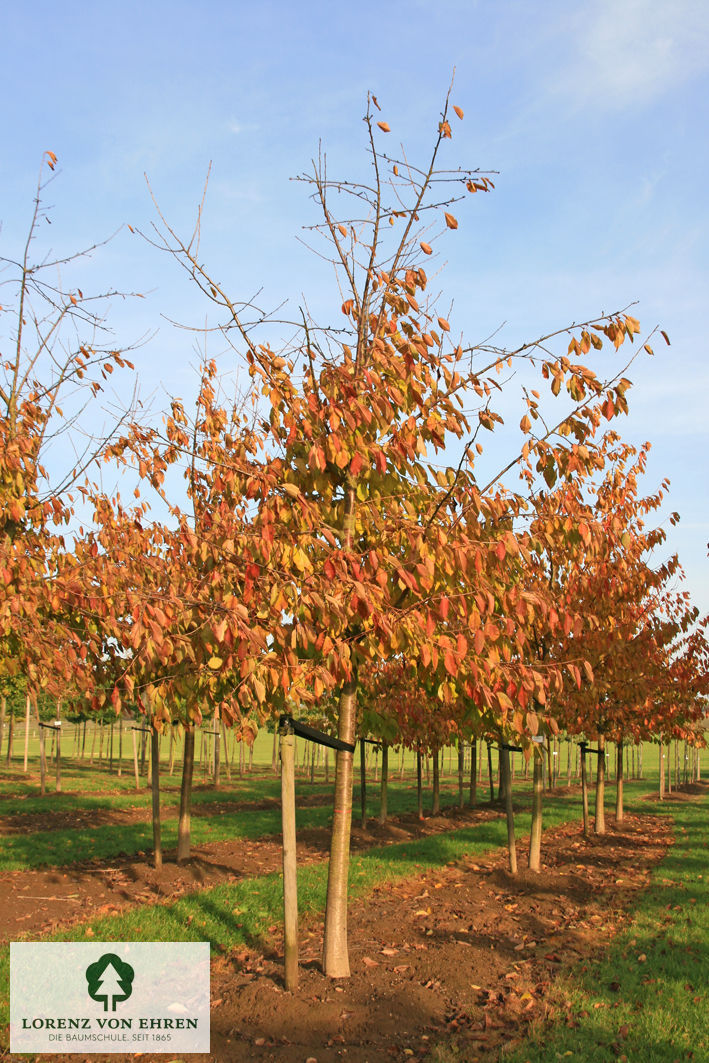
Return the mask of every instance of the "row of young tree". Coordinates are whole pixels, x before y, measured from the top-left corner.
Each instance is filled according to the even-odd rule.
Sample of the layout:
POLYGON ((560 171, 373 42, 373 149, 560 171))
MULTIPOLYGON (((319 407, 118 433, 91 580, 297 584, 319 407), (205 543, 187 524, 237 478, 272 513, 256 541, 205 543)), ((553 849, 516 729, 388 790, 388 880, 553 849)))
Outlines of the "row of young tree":
POLYGON ((324 971, 333 978, 348 975, 347 888, 355 739, 358 733, 423 751, 486 736, 524 749, 538 768, 538 738, 559 733, 618 743, 663 735, 701 742, 707 690, 706 625, 682 588, 678 558, 656 559, 666 534, 656 523, 668 483, 649 496, 640 489, 648 452, 623 442, 616 425, 627 409, 628 364, 651 344, 626 310, 556 331, 508 351, 488 342, 470 345, 458 338, 425 271, 443 237, 456 234, 466 199, 492 191, 490 175, 440 165, 462 110, 446 101, 434 132, 431 156, 420 165, 389 152, 390 129, 371 96, 364 121, 370 170, 364 180, 332 180, 321 156, 304 176, 320 215, 309 234, 334 265, 340 325, 323 327, 303 307, 292 321, 261 313, 251 301, 236 301, 201 262, 201 204, 194 232, 183 240, 160 213, 147 238, 185 270, 218 315, 214 329, 249 378, 237 401, 226 401, 215 360, 204 358, 195 408, 175 396, 160 425, 141 422, 129 408, 112 431, 57 471, 62 435, 86 425, 87 409, 115 370, 132 370, 125 353, 97 343, 103 322, 83 289, 64 290, 55 278, 64 260, 33 262, 32 251, 43 214, 41 177, 24 258, 7 264, 14 323, 4 339, 0 429, 0 669, 95 713, 139 712, 150 732, 154 757, 160 733, 178 721, 186 732, 179 855, 187 853, 195 730, 206 718, 238 730, 282 713, 318 713, 344 746, 337 754, 324 950, 324 971), (100 487, 109 466, 137 479, 133 504, 100 487), (501 423, 519 385, 519 438, 501 423), (508 454, 491 473, 491 455, 504 448, 508 454), (292 338, 276 348, 271 341, 278 329, 292 338))

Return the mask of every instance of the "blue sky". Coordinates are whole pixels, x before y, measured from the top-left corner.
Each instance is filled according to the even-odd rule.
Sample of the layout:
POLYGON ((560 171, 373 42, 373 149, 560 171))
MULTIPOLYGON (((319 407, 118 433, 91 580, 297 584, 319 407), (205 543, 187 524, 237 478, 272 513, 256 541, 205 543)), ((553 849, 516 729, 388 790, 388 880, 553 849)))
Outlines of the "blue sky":
MULTIPOLYGON (((164 213, 180 232, 190 226, 209 161, 212 167, 201 257, 237 299, 263 288, 263 305, 307 302, 320 320, 336 321, 339 308, 330 275, 297 239, 314 214, 303 186, 288 180, 308 167, 322 139, 331 172, 346 176, 366 172, 362 118, 368 89, 377 95, 396 142, 419 157, 430 145, 454 67, 453 101, 466 111, 444 161, 499 172, 493 195, 475 197, 459 212, 460 228, 444 245, 437 282, 453 305, 452 322, 472 344, 503 326, 497 340, 506 346, 631 303, 646 332, 659 325, 669 333, 673 346, 655 341, 656 356, 634 364, 625 437, 654 444, 646 484, 648 494, 665 475, 672 483, 667 510, 678 509, 683 521, 670 533, 668 550, 679 551, 695 601, 709 612, 707 472, 709 370, 705 351, 709 326, 706 184, 709 118, 709 8, 703 0, 597 0, 585 3, 457 2, 307 3, 76 3, 3 5, 0 30, 4 108, 3 149, 0 153, 0 253, 13 257, 24 234, 41 155, 49 148, 58 154, 61 172, 46 197, 53 206, 50 246, 61 253, 108 235, 126 223, 146 229, 154 215, 143 176, 147 172, 164 213)), ((145 292, 145 301, 123 303, 110 314, 118 345, 155 333, 136 355, 143 395, 162 406, 165 391, 185 395, 191 391, 194 338, 171 327, 162 314, 198 325, 208 311, 174 266, 123 228, 109 246, 83 265, 71 283, 145 292)))

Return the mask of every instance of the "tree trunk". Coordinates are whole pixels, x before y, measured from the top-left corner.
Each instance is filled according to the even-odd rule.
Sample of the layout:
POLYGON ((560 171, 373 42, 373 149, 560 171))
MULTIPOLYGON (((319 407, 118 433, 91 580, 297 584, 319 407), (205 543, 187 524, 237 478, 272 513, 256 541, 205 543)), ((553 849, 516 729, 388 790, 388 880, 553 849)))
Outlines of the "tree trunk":
MULTIPOLYGON (((146 761, 147 737, 147 731, 144 729, 140 731, 141 737, 140 762, 140 771, 141 775, 145 773, 146 761)), ((102 743, 102 734, 100 740, 102 743)), ((99 759, 100 757, 100 750, 99 752, 99 759)))
POLYGON ((193 726, 186 726, 184 735, 183 764, 181 783, 178 834, 177 863, 181 863, 189 859, 191 840, 191 801, 194 764, 195 738, 195 731, 193 726))
POLYGON ((159 740, 160 736, 154 724, 151 728, 151 759, 152 813, 154 852, 154 867, 157 872, 162 871, 161 821, 160 810, 160 786, 159 777, 160 773, 159 758, 159 740))
POLYGON ((298 988, 298 917, 296 841, 295 792, 294 734, 282 734, 280 739, 282 804, 283 875, 285 988, 292 993, 298 988))
POLYGON ((497 797, 498 802, 504 802, 506 793, 507 776, 503 768, 502 761, 500 757, 500 749, 498 746, 498 777, 499 775, 497 797))
POLYGON ((174 760, 175 738, 175 734, 174 727, 171 722, 170 727, 169 745, 168 762, 168 771, 170 776, 172 776, 174 771, 174 760))
POLYGON ((274 720, 274 725, 272 749, 272 755, 271 770, 274 775, 278 775, 278 760, 277 756, 278 744, 278 728, 274 720))
POLYGON ((660 801, 664 800, 665 794, 665 781, 664 758, 664 744, 662 736, 660 734, 659 753, 659 799, 660 801))
POLYGON ((505 796, 508 845, 508 852, 511 874, 517 874, 517 860, 515 836, 515 830, 510 763, 510 753, 508 749, 500 748, 499 754, 501 774, 505 796))
POLYGON ((624 818, 623 797, 624 769, 623 755, 624 751, 623 742, 622 740, 617 743, 616 786, 616 805, 615 812, 617 824, 622 823, 624 818))
POLYGON ((225 722, 222 719, 221 724, 221 732, 224 755, 223 759, 226 771, 227 781, 231 783, 231 766, 229 752, 228 735, 225 722))
POLYGON ((388 743, 384 741, 382 744, 382 762, 380 792, 380 805, 379 820, 380 824, 384 824, 387 819, 388 778, 389 748, 388 743))
POLYGON ((138 762, 137 743, 135 725, 131 725, 131 730, 133 751, 134 773, 136 791, 140 790, 139 766, 138 762))
POLYGON ((587 765, 585 748, 581 748, 580 753, 580 763, 582 794, 583 826, 583 833, 586 838, 589 836, 589 822, 588 789, 587 765))
POLYGON ((213 750, 214 788, 218 790, 220 782, 220 747, 219 720, 218 711, 215 709, 213 720, 213 737, 214 745, 213 750))
POLYGON ((6 716, 6 698, 3 694, 0 698, 0 756, 2 752, 2 745, 3 741, 6 716))
POLYGON ((604 804, 605 796, 605 737, 601 735, 598 740, 597 770, 595 802, 595 817, 594 832, 598 835, 602 835, 606 833, 605 819, 605 808, 604 804))
POLYGON ((6 762, 8 766, 11 764, 13 752, 14 734, 14 715, 11 711, 9 718, 8 726, 7 743, 6 762))
POLYGON ((532 815, 528 866, 531 871, 537 872, 541 870, 542 806, 543 782, 543 752, 535 745, 533 751, 534 762, 533 771, 533 792, 532 815))
POLYGON ((60 715, 61 701, 57 699, 56 709, 57 729, 55 733, 56 739, 56 765, 55 788, 55 793, 61 793, 61 738, 60 715))
POLYGON ((470 771, 469 796, 469 806, 474 807, 477 800, 477 738, 473 738, 471 744, 470 771))
POLYGON ((119 749, 118 756, 118 764, 117 775, 120 779, 122 775, 123 747, 123 717, 120 715, 118 723, 118 745, 119 749))
POLYGON ((458 743, 458 803, 460 808, 464 808, 464 782, 465 760, 465 751, 462 738, 459 738, 458 743))
MULTIPOLYGON (((336 758, 334 808, 328 878, 323 951, 323 965, 325 976, 332 978, 349 977, 350 971, 347 940, 347 893, 350 843, 353 773, 353 753, 348 751, 338 750, 336 758)), ((357 683, 355 677, 343 685, 339 707, 338 736, 342 742, 353 744, 355 735, 357 683)))
POLYGON ((367 830, 367 811, 366 802, 367 798, 366 787, 366 744, 364 740, 360 740, 360 796, 361 818, 361 826, 363 830, 367 830))
POLYGON ((433 754, 433 779, 432 802, 432 815, 435 816, 439 814, 440 810, 440 766, 439 751, 437 747, 434 747, 433 754))
POLYGON ((43 796, 46 792, 46 780, 47 770, 45 729, 41 724, 36 696, 34 699, 34 708, 38 726, 40 751, 40 791, 43 796))
POLYGON ((94 760, 96 740, 98 731, 98 725, 95 719, 92 722, 92 739, 89 757, 89 765, 93 767, 94 760))
POLYGON ((423 810, 423 796, 422 773, 423 775, 422 754, 420 750, 416 753, 417 775, 417 808, 418 818, 420 821, 424 819, 423 810))
POLYGON ((494 802, 495 795, 494 788, 494 782, 492 760, 492 750, 491 743, 486 740, 487 752, 487 758, 489 779, 490 799, 490 803, 494 802))
POLYGON ((28 767, 28 754, 29 742, 30 720, 30 697, 28 693, 26 696, 25 730, 24 757, 23 773, 27 775, 28 767))

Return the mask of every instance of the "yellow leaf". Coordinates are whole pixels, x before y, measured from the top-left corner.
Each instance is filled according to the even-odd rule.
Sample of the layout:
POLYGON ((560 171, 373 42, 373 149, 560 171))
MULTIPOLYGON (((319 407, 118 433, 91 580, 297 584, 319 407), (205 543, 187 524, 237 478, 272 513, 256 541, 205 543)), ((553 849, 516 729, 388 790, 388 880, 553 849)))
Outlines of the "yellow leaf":
POLYGON ((457 229, 458 225, 457 219, 452 215, 445 211, 444 214, 447 226, 451 229, 457 229))
POLYGON ((253 681, 253 686, 259 703, 263 703, 265 699, 265 693, 266 693, 264 684, 258 679, 254 678, 253 681))
POLYGON ((427 256, 432 254, 432 249, 429 244, 425 242, 420 242, 421 248, 427 256))
POLYGON ((347 234, 347 230, 344 225, 340 224, 338 224, 337 228, 343 237, 347 237, 348 233, 347 234))
POLYGON ((208 667, 214 670, 219 669, 223 662, 222 658, 217 656, 212 656, 208 662, 208 667))
POLYGON ((453 109, 454 111, 460 120, 464 119, 464 114, 463 110, 459 107, 455 105, 454 104, 453 109))
POLYGON ((300 488, 296 484, 288 483, 283 483, 283 489, 290 497, 295 498, 300 496, 300 488))
POLYGON ((445 319, 438 317, 437 319, 440 328, 445 332, 450 331, 450 326, 449 322, 445 319))
POLYGON ((383 121, 377 123, 378 127, 384 132, 390 132, 390 127, 387 122, 383 121))

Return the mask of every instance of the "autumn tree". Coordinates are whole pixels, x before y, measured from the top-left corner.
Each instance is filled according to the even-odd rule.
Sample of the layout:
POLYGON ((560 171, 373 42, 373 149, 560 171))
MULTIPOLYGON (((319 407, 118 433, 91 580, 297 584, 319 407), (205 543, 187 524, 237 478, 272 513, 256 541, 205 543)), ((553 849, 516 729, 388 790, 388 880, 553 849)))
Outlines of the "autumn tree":
MULTIPOLYGON (((53 152, 44 154, 26 239, 18 257, 0 257, 3 287, 0 391, 0 670, 25 676, 30 695, 46 688, 59 695, 72 686, 74 657, 65 652, 72 644, 73 615, 65 611, 53 584, 65 546, 64 533, 74 514, 75 489, 81 486, 92 463, 99 459, 121 419, 112 419, 107 429, 87 425, 86 417, 98 414, 96 399, 116 368, 133 368, 124 353, 114 347, 105 319, 115 292, 85 293, 79 279, 98 245, 74 254, 57 255, 45 246, 45 221, 49 220, 43 197, 58 162, 53 152), (71 286, 65 280, 70 275, 79 281, 71 286)), ((133 414, 129 403, 124 413, 128 419, 133 414)))
MULTIPOLYGON (((338 273, 342 327, 322 328, 303 311, 301 322, 287 323, 295 338, 277 351, 270 345, 274 321, 255 321, 253 303, 236 303, 202 263, 197 230, 185 241, 162 218, 150 238, 175 257, 224 315, 219 328, 247 364, 268 458, 270 490, 261 493, 252 526, 271 551, 261 577, 269 581, 270 649, 283 664, 278 685, 290 693, 295 681, 305 702, 338 691, 338 738, 348 746, 355 742, 359 675, 374 662, 404 656, 421 670, 441 711, 465 701, 523 732, 535 729, 533 699, 541 700, 552 670, 534 669, 518 648, 527 641, 535 610, 548 608, 542 596, 529 593, 510 573, 521 564, 513 523, 520 502, 499 486, 500 477, 522 463, 545 474, 569 474, 591 460, 581 448, 600 423, 626 409, 623 373, 605 383, 572 355, 589 353, 609 339, 616 348, 640 330, 636 320, 623 313, 589 323, 572 336, 571 354, 551 354, 556 335, 569 339, 566 328, 511 352, 459 344, 430 291, 425 267, 440 236, 460 228, 453 206, 459 199, 492 190, 491 179, 477 171, 440 170, 440 157, 463 111, 446 103, 436 127, 431 155, 422 167, 387 153, 388 123, 377 116, 378 102, 372 97, 364 120, 372 179, 358 182, 331 180, 322 155, 302 179, 311 189, 321 220, 311 228, 312 239, 323 239, 338 273), (478 481, 475 468, 483 434, 502 420, 493 407, 502 365, 524 362, 548 380, 552 397, 563 390, 569 401, 557 419, 543 419, 540 398, 526 395, 520 448, 487 484, 478 481), (456 465, 436 465, 447 444, 457 441, 462 453, 456 465)), ((324 945, 324 968, 333 978, 347 975, 347 877, 352 790, 352 753, 337 754, 334 813, 324 945)))

